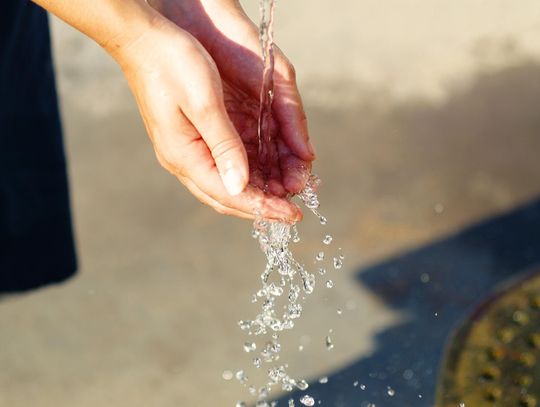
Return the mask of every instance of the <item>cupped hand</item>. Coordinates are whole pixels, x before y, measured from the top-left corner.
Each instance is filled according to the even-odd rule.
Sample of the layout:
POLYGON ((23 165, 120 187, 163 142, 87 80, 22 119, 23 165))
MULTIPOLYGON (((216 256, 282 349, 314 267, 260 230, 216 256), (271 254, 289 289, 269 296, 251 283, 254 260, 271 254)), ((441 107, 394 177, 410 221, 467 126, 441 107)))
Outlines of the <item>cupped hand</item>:
MULTIPOLYGON (((261 172, 257 154, 258 146, 257 123, 259 110, 257 89, 260 85, 260 78, 254 77, 262 71, 260 58, 245 59, 231 58, 230 63, 216 66, 215 60, 193 35, 167 20, 157 19, 155 27, 121 49, 117 54, 117 58, 125 73, 136 99, 159 161, 168 170, 172 173, 200 200, 222 213, 252 219, 256 212, 266 218, 291 222, 301 219, 301 211, 285 198, 287 194, 299 191, 305 183, 313 153, 307 142, 306 118, 292 116, 280 123, 278 114, 272 130, 275 135, 270 174, 261 172), (283 134, 294 134, 292 138, 283 134)), ((291 110, 292 104, 282 103, 284 112, 291 110)), ((223 61, 222 53, 217 52, 217 60, 223 61)))
POLYGON ((301 191, 308 178, 315 153, 308 136, 307 122, 297 85, 294 68, 278 47, 275 47, 274 95, 270 128, 272 142, 266 146, 269 151, 270 158, 267 163, 260 163, 257 154, 258 137, 257 126, 263 68, 258 29, 245 13, 237 0, 148 0, 149 4, 169 19, 196 37, 213 58, 220 73, 225 93, 225 102, 228 113, 246 145, 250 163, 251 183, 280 196, 301 191))

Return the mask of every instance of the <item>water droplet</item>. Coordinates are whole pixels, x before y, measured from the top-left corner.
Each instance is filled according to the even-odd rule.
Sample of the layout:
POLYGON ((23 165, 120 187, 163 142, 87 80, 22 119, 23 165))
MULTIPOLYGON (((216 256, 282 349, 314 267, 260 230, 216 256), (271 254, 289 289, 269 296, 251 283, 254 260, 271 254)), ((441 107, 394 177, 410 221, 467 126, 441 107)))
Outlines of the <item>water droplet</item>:
POLYGON ((324 268, 319 268, 319 274, 321 275, 325 275, 326 273, 326 269, 324 268))
POLYGON ((244 383, 248 381, 248 377, 247 376, 243 370, 238 370, 235 375, 236 379, 242 383, 244 383))
POLYGON ((256 368, 260 368, 261 364, 261 359, 259 358, 254 358, 253 361, 253 363, 256 368))
POLYGON ((296 385, 298 388, 298 389, 302 390, 302 391, 307 389, 309 386, 309 385, 305 380, 301 380, 297 382, 296 385))
POLYGON ((303 345, 299 345, 298 349, 301 353, 304 349, 304 346, 303 345))
POLYGON ((421 399, 422 399, 423 395, 422 397, 422 394, 418 394, 418 398, 421 399))
POLYGON ((243 331, 251 329, 252 323, 251 321, 246 321, 242 320, 238 322, 238 324, 243 331))
POLYGON ((310 294, 313 292, 315 284, 315 276, 312 274, 305 276, 303 283, 303 288, 305 293, 310 294))
POLYGON ((327 223, 327 218, 323 216, 319 216, 319 220, 321 225, 326 225, 327 223))
POLYGON ((337 310, 337 314, 340 315, 342 315, 343 312, 342 309, 338 308, 337 310))
POLYGON ((248 388, 248 392, 249 390, 250 395, 254 396, 258 393, 257 392, 256 388, 252 385, 251 384, 248 388))
POLYGON ((315 258, 318 261, 322 261, 324 258, 324 252, 322 251, 320 251, 315 258))
POLYGON ((466 407, 465 403, 463 402, 461 402, 459 406, 462 407, 466 407))
POLYGON ((342 259, 334 257, 333 260, 333 264, 334 268, 338 270, 342 268, 343 264, 343 263, 342 259))
POLYGON ((258 397, 262 399, 264 399, 268 397, 269 393, 269 389, 266 387, 262 387, 259 389, 259 393, 258 397))
POLYGON ((434 205, 434 210, 436 214, 441 214, 443 213, 445 208, 443 204, 442 203, 438 203, 434 205))
POLYGON ((229 370, 225 370, 224 372, 223 370, 222 377, 223 379, 229 381, 227 380, 231 380, 234 376, 233 372, 229 370))
POLYGON ((359 383, 358 381, 354 381, 353 383, 353 387, 357 387, 359 383))
POLYGON ((393 397, 395 394, 395 390, 388 386, 387 387, 387 394, 391 397, 393 397))
POLYGON ((332 288, 334 285, 333 281, 331 280, 327 280, 326 285, 327 288, 332 288))
POLYGON ((325 342, 327 350, 332 350, 334 347, 334 345, 330 336, 326 336, 325 342))
POLYGON ((323 240, 323 242, 325 245, 329 245, 332 241, 333 239, 331 235, 326 235, 323 240))
POLYGON ((315 401, 314 398, 308 395, 305 395, 300 398, 300 402, 306 406, 313 406, 315 405, 315 401))
POLYGON ((427 273, 422 273, 420 276, 420 281, 423 283, 428 283, 430 280, 430 275, 427 273))
POLYGON ((289 399, 288 404, 289 407, 295 407, 295 403, 293 399, 289 399))
POLYGON ((319 380, 319 383, 324 384, 328 383, 328 378, 327 376, 323 376, 325 377, 321 377, 319 380))
POLYGON ((283 288, 280 287, 275 285, 276 284, 272 283, 267 287, 267 291, 270 295, 275 296, 281 296, 283 293, 283 288))
POLYGON ((242 402, 240 401, 236 403, 235 407, 247 407, 247 404, 244 402, 242 402))
POLYGON ((361 390, 365 390, 366 389, 366 385, 364 384, 360 384, 360 388, 361 390))
POLYGON ((298 243, 300 240, 300 239, 298 231, 296 224, 294 225, 293 225, 291 229, 292 229, 292 240, 294 243, 298 243))
POLYGON ((248 353, 256 350, 256 344, 253 342, 246 342, 244 345, 244 351, 248 353))

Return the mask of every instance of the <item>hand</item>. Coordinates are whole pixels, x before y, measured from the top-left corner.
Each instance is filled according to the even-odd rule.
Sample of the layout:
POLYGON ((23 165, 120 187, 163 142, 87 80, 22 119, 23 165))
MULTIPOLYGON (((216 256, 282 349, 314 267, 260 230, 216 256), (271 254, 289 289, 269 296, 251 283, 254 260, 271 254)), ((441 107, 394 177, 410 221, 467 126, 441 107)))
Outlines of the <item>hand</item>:
POLYGON ((261 171, 262 164, 258 162, 258 143, 257 124, 259 112, 259 97, 263 67, 257 28, 245 14, 237 2, 229 0, 214 1, 204 0, 149 0, 150 4, 169 19, 195 36, 210 54, 219 71, 227 113, 241 137, 248 155, 250 171, 250 183, 281 197, 300 191, 305 184, 311 168, 311 162, 314 158, 313 148, 309 142, 306 119, 295 80, 294 70, 280 50, 276 48, 275 56, 276 64, 273 111, 274 121, 270 124, 273 143, 269 146, 270 154, 269 164, 261 171))
POLYGON ((200 200, 222 213, 251 219, 257 209, 264 218, 292 222, 301 219, 301 212, 296 206, 283 198, 286 186, 288 191, 299 190, 302 180, 293 172, 301 163, 286 145, 281 145, 281 166, 291 170, 284 183, 274 176, 271 189, 276 194, 265 194, 258 188, 247 185, 249 179, 248 160, 244 144, 238 135, 240 131, 248 150, 252 154, 258 109, 257 102, 246 97, 243 90, 222 81, 215 63, 208 53, 194 37, 166 19, 158 20, 154 27, 133 41, 112 52, 124 71, 137 102, 146 127, 152 141, 159 162, 172 173, 200 200))
POLYGON ((225 19, 215 18, 216 27, 205 13, 201 2, 190 0, 178 2, 176 11, 181 10, 180 4, 193 11, 191 20, 187 20, 186 30, 164 17, 148 4, 148 0, 33 0, 97 42, 115 58, 124 71, 134 94, 158 158, 162 165, 179 178, 195 196, 220 212, 253 219, 255 211, 265 218, 292 222, 301 218, 300 209, 280 196, 298 191, 305 180, 313 156, 307 144, 307 130, 290 65, 283 65, 283 58, 278 58, 279 79, 276 88, 276 122, 273 126, 276 140, 271 147, 270 178, 264 179, 257 171, 258 165, 252 165, 249 173, 247 148, 251 162, 257 159, 253 146, 255 142, 258 92, 262 66, 256 50, 256 29, 248 21, 238 4, 227 0, 214 0, 214 13, 223 14, 225 19), (219 69, 204 47, 187 31, 202 33, 200 39, 218 62, 219 69), (254 184, 261 186, 266 183, 271 194, 264 194, 258 187, 246 186, 250 177, 254 184), (239 36, 246 33, 246 44, 239 36), (223 22, 228 26, 221 29, 223 22))

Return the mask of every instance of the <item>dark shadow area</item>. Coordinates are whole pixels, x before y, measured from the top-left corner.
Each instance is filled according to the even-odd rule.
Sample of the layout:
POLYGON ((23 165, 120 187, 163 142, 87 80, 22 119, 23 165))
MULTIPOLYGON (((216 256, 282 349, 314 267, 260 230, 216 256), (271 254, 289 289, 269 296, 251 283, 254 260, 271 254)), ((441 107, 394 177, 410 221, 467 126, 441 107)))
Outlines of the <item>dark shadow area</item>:
POLYGON ((378 334, 376 338, 376 352, 329 376, 328 384, 312 383, 308 392, 325 406, 367 406, 369 402, 379 406, 432 406, 439 365, 442 358, 445 342, 456 323, 466 316, 471 307, 483 299, 501 282, 540 263, 540 199, 531 203, 468 228, 452 236, 359 271, 358 279, 388 305, 404 314, 403 323, 378 334), (389 396, 389 388, 395 391, 394 396, 389 396))
MULTIPOLYGON (((537 155, 540 150, 540 65, 530 61, 495 72, 479 74, 469 87, 455 91, 443 106, 433 107, 421 104, 397 108, 363 126, 363 130, 375 133, 381 128, 394 124, 401 130, 393 136, 385 136, 395 147, 387 151, 390 158, 372 151, 361 152, 369 163, 371 153, 377 178, 377 160, 385 159, 389 163, 382 173, 372 192, 396 201, 394 219, 403 219, 408 209, 422 202, 422 193, 431 200, 430 190, 437 187, 444 191, 443 197, 456 211, 445 221, 458 223, 459 213, 482 213, 481 205, 485 202, 492 205, 495 200, 482 200, 470 192, 471 178, 481 172, 494 182, 482 184, 482 197, 493 197, 500 192, 490 190, 496 186, 515 202, 513 209, 473 224, 454 234, 358 271, 357 279, 387 305, 403 315, 401 322, 376 335, 374 352, 331 374, 327 384, 311 383, 308 391, 295 393, 279 400, 278 405, 287 405, 287 400, 293 396, 298 406, 300 396, 307 393, 326 406, 433 407, 438 373, 446 342, 455 325, 501 283, 528 271, 540 262, 540 173, 537 155)), ((413 220, 429 229, 431 220, 418 217, 413 220)), ((348 174, 346 179, 355 185, 355 177, 363 175, 348 174)), ((344 120, 358 120, 351 111, 351 117, 344 113, 344 120)), ((356 212, 365 213, 368 208, 357 208, 356 212)), ((369 196, 370 191, 355 191, 369 196)), ((361 328, 351 327, 350 334, 361 328)), ((386 238, 393 239, 389 229, 386 238)))

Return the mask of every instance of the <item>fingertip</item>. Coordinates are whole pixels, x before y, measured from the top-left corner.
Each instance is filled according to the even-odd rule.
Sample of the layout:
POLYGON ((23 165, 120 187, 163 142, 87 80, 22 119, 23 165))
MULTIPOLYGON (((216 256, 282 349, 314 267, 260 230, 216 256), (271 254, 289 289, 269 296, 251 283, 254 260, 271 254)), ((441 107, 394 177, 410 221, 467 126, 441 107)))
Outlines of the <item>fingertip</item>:
POLYGON ((295 220, 295 222, 299 222, 303 220, 303 213, 301 209, 299 207, 295 205, 296 209, 295 220))
POLYGON ((299 193, 303 189, 305 185, 306 181, 305 177, 298 172, 293 170, 286 174, 284 178, 284 186, 289 193, 295 194, 299 193))
POLYGON ((240 169, 236 167, 229 167, 224 170, 221 174, 222 181, 228 193, 232 196, 236 196, 243 192, 247 185, 248 179, 240 169))
POLYGON ((315 148, 310 139, 308 139, 307 142, 307 146, 308 150, 311 155, 312 159, 310 160, 314 160, 315 159, 317 154, 315 148))
POLYGON ((280 197, 284 197, 287 193, 287 192, 283 185, 279 181, 275 180, 269 180, 268 185, 268 189, 270 193, 276 196, 280 197))
POLYGON ((315 149, 308 136, 297 133, 286 135, 288 134, 284 133, 284 139, 287 145, 294 154, 298 156, 301 160, 312 162, 316 157, 316 153, 315 149))

